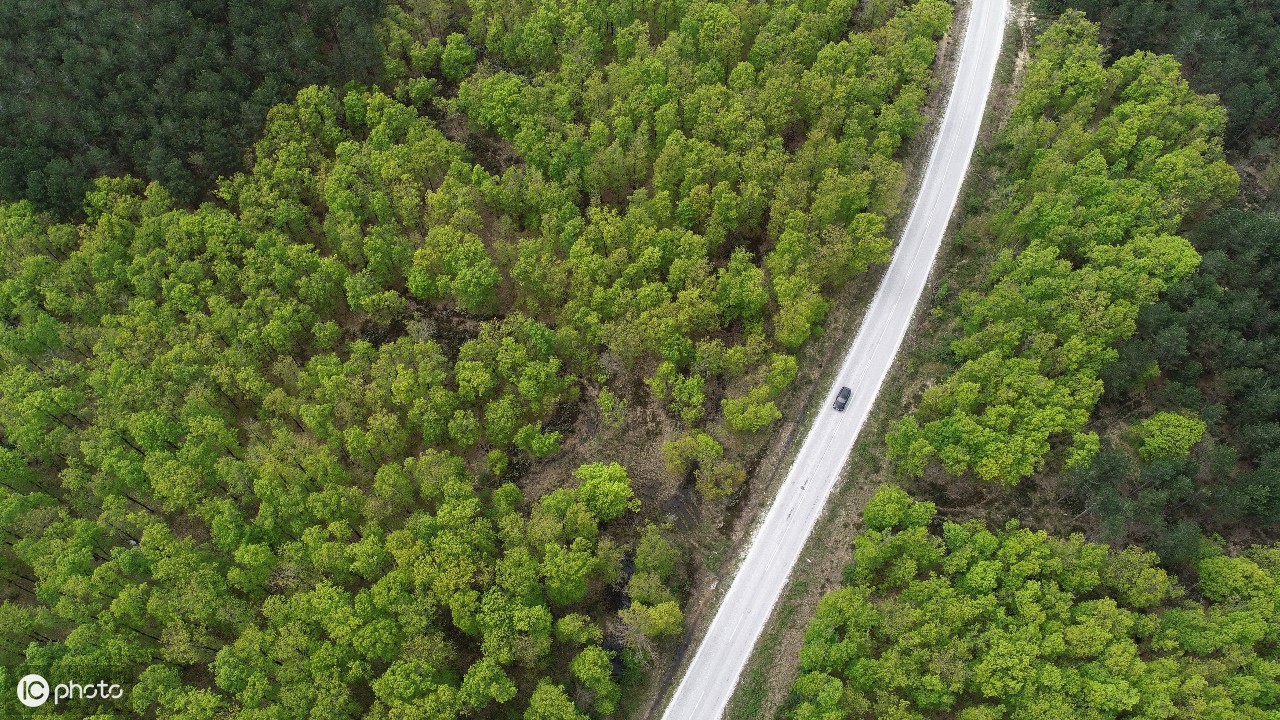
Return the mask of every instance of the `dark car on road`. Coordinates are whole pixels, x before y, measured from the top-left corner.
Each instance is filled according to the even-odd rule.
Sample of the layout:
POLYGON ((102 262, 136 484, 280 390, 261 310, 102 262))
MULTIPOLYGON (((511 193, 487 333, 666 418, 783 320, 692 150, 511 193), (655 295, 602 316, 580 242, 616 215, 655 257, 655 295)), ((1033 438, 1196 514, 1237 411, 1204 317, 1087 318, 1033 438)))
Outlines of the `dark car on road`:
POLYGON ((851 395, 851 390, 847 387, 842 387, 838 393, 834 402, 833 406, 835 410, 840 411, 845 410, 851 395))

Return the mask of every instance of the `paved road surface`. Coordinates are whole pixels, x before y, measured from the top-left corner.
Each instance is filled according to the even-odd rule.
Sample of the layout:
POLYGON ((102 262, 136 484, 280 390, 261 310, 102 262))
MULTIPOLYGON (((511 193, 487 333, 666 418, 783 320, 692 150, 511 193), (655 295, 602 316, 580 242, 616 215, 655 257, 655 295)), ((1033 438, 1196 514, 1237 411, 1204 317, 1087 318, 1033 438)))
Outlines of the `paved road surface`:
POLYGON ((897 250, 837 376, 777 496, 754 535, 754 539, 720 607, 663 716, 664 720, 713 720, 721 716, 737 684, 737 680, 842 469, 909 326, 955 204, 976 141, 1001 46, 1007 13, 1007 0, 973 0, 954 85, 918 197, 897 250), (854 392, 845 412, 835 412, 830 406, 841 385, 850 387, 854 392))

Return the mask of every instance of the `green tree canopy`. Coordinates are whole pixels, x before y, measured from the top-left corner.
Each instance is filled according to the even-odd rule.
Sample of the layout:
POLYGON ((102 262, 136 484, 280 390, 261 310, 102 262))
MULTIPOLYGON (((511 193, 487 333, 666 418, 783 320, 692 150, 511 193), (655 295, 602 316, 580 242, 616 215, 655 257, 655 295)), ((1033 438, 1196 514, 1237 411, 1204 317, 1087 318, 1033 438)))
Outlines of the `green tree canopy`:
POLYGON ((1011 486, 1044 466, 1053 442, 1077 446, 1069 461, 1078 465, 1097 449, 1097 438, 1083 430, 1104 389, 1099 373, 1118 355, 1114 344, 1134 334, 1139 310, 1156 302, 1163 291, 1192 274, 1201 259, 1189 242, 1174 234, 1183 218, 1233 197, 1239 184, 1234 170, 1222 160, 1221 137, 1225 114, 1212 97, 1197 96, 1180 76, 1178 64, 1170 57, 1138 52, 1104 68, 1096 28, 1079 13, 1066 13, 1038 38, 1008 126, 1002 132, 1001 149, 1009 171, 1008 201, 993 223, 1003 249, 991 267, 983 292, 966 292, 959 300, 964 335, 950 344, 959 367, 941 383, 926 390, 915 413, 897 423, 888 440, 891 454, 908 473, 920 474, 934 457, 949 474, 970 473, 1011 486))
POLYGON ((932 505, 912 501, 896 488, 882 488, 867 508, 877 507, 877 523, 856 537, 853 563, 845 572, 845 586, 824 596, 806 630, 788 716, 800 719, 915 717, 920 718, 1263 717, 1274 708, 1275 652, 1270 640, 1280 622, 1274 600, 1280 550, 1256 546, 1233 558, 1207 543, 1195 564, 1199 582, 1194 592, 1178 584, 1158 565, 1154 554, 1133 548, 1121 552, 1084 541, 1079 535, 1063 540, 1011 522, 993 531, 978 521, 935 524, 932 505))

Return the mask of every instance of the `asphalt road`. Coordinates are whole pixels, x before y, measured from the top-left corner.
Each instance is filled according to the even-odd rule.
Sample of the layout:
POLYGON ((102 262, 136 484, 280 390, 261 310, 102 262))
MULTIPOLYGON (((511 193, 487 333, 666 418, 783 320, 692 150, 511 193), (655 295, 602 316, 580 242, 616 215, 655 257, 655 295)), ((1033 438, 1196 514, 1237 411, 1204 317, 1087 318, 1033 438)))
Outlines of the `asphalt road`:
POLYGON ((776 497, 759 527, 717 612, 663 715, 664 720, 712 720, 720 718, 736 687, 739 676, 843 468, 911 322, 953 210, 975 146, 1002 43, 1007 13, 1007 0, 972 0, 968 25, 951 94, 916 202, 901 240, 835 380, 776 497), (832 401, 842 385, 854 391, 845 412, 832 410, 832 401))

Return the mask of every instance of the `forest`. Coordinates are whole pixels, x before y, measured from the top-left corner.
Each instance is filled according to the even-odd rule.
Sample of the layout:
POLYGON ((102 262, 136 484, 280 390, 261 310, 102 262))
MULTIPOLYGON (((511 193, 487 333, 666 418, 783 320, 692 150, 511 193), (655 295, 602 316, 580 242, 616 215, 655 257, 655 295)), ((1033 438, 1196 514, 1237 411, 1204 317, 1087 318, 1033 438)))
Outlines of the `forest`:
POLYGON ((1010 113, 985 160, 998 178, 986 197, 972 201, 955 239, 962 256, 992 258, 972 282, 952 279, 938 290, 936 346, 921 351, 946 370, 911 403, 912 413, 891 423, 886 452, 907 490, 885 484, 866 505, 838 588, 822 596, 804 633, 797 674, 778 716, 797 719, 886 718, 1263 718, 1277 709, 1276 580, 1280 512, 1277 277, 1280 207, 1276 202, 1274 52, 1279 20, 1256 5, 1206 2, 1157 4, 1118 2, 1038 3, 1045 14, 1010 113), (963 506, 965 497, 987 497, 988 509, 963 506))
POLYGON ((1280 555, 1276 547, 1254 546, 1233 557, 1207 541, 1194 558, 1194 583, 1183 583, 1160 567, 1157 555, 1134 546, 1121 550, 1085 541, 1079 533, 1064 539, 1025 527, 1014 519, 994 529, 979 521, 938 523, 933 503, 915 501, 902 489, 885 485, 867 504, 843 587, 825 595, 806 629, 789 717, 801 719, 956 717, 963 720, 1109 718, 1263 718, 1272 715, 1279 686, 1273 645, 1280 623, 1275 602, 1280 555))
POLYGON ((1193 555, 1201 532, 1240 538, 1240 542, 1275 541, 1280 517, 1279 396, 1280 302, 1275 279, 1280 271, 1280 201, 1280 159, 1275 152, 1278 138, 1275 50, 1280 34, 1280 18, 1247 4, 1174 4, 1179 19, 1175 27, 1170 12, 1158 6, 1079 6, 1101 21, 1101 32, 1118 52, 1137 46, 1174 53, 1193 87, 1218 94, 1227 111, 1226 140, 1229 160, 1241 171, 1241 195, 1219 211, 1189 217, 1185 234, 1203 257, 1197 271, 1138 314, 1135 336, 1117 345, 1118 359, 1103 369, 1102 417, 1094 420, 1099 435, 1112 435, 1113 417, 1125 418, 1121 441, 1105 443, 1094 461, 1064 474, 1073 510, 1095 516, 1103 537, 1115 542, 1140 542, 1158 551, 1165 560, 1178 565, 1193 555), (1144 442, 1143 424, 1163 412, 1189 417, 1188 430, 1204 425, 1203 439, 1188 452, 1158 458, 1134 453, 1129 449, 1144 442), (1154 27, 1169 27, 1164 35, 1151 33, 1154 27), (1135 19, 1148 12, 1150 22, 1135 19))
POLYGON ((1068 468, 1091 462, 1101 439, 1085 427, 1104 387, 1099 374, 1117 355, 1114 344, 1135 334, 1138 313, 1196 270, 1201 258, 1188 240, 1175 234, 1184 218, 1230 199, 1238 190, 1237 172, 1223 160, 1221 137, 1226 112, 1213 100, 1193 93, 1171 57, 1139 52, 1105 67, 1095 25, 1073 12, 1050 27, 1038 39, 1000 146, 1006 160, 1007 202, 992 221, 1000 251, 981 290, 965 292, 959 299, 963 335, 950 345, 959 367, 942 383, 928 389, 914 414, 898 422, 887 443, 905 471, 920 474, 935 456, 949 474, 974 473, 983 479, 1012 485, 1043 467, 1054 437, 1071 437, 1062 465, 1068 468))
POLYGON ((383 11, 379 0, 317 0, 244 3, 221 0, 121 0, 60 3, 37 0, 7 0, 0 8, 0 76, 6 78, 0 110, 0 199, 30 198, 39 208, 67 217, 80 216, 83 196, 96 176, 129 174, 158 181, 186 204, 202 199, 220 178, 241 169, 244 153, 260 135, 267 111, 306 85, 373 81, 381 60, 375 26, 383 11))
MULTIPOLYGON (((1014 485, 1029 479, 1040 495, 1050 495, 1100 539, 1149 546, 1175 567, 1190 561, 1204 533, 1239 537, 1241 542, 1274 541, 1280 514, 1278 351, 1277 240, 1280 229, 1280 166, 1273 157, 1274 129, 1256 120, 1233 136, 1232 124, 1263 105, 1242 102, 1200 64, 1139 50, 1106 68, 1101 35, 1123 50, 1146 38, 1122 22, 1124 3, 1108 9, 1097 28, 1073 10, 1045 28, 1023 81, 1016 106, 993 151, 1009 182, 988 200, 975 227, 988 227, 997 256, 983 281, 958 291, 952 305, 961 327, 946 353, 955 370, 923 395, 913 413, 901 421, 888 438, 889 451, 905 474, 924 475, 934 457, 945 473, 1014 485), (1121 292, 1094 279, 1097 272, 1125 257, 1139 258, 1121 292), (1190 89, 1197 86, 1221 90, 1223 105, 1190 89)), ((1261 39, 1280 26, 1275 20, 1252 31, 1261 39)), ((1239 39, 1255 52, 1268 41, 1239 39)))
MULTIPOLYGON (((695 625, 699 586, 732 563, 731 535, 769 481, 756 468, 803 420, 824 331, 890 258, 945 65, 936 62, 961 9, 944 0, 665 0, 649 3, 380 0, 85 2, 11 1, 0 6, 0 572, 0 687, 30 673, 122 683, 125 695, 95 704, 94 718, 546 720, 641 717, 695 625)), ((1029 53, 1009 69, 1009 94, 974 166, 994 182, 971 184, 921 323, 933 331, 901 366, 911 381, 867 454, 896 485, 859 475, 871 501, 839 539, 851 559, 836 588, 812 607, 781 718, 1265 718, 1280 708, 1280 532, 1280 16, 1266 4, 1230 0, 1033 0, 1029 53)), ((85 717, 83 705, 24 709, 4 691, 0 716, 85 717)))
MULTIPOLYGON (((690 559, 664 506, 685 496, 713 517, 733 502, 797 372, 796 352, 818 334, 836 290, 890 256, 886 226, 899 212, 906 180, 900 149, 922 127, 934 56, 953 15, 946 2, 698 2, 627 7, 581 4, 391 4, 364 30, 371 8, 326 6, 260 23, 242 6, 159 7, 147 21, 163 26, 189 16, 196 49, 137 41, 76 79, 14 45, 22 86, 9 124, 71 96, 84 102, 46 137, 8 133, 0 216, 0 528, 2 685, 26 674, 98 677, 130 688, 124 699, 99 705, 99 717, 232 718, 514 718, 560 720, 614 716, 685 628, 681 600, 690 559), (652 427, 653 446, 584 458, 582 433, 629 424, 652 427), (120 134, 93 113, 113 113, 103 94, 153 119, 120 134), (150 84, 114 72, 112 62, 151 69, 150 84), (282 44, 289 59, 256 55, 253 43, 282 44), (208 83, 210 96, 192 96, 183 83, 208 83)), ((153 29, 103 6, 81 18, 46 52, 90 62, 70 49, 153 29)), ((80 717, 81 708, 48 705, 37 712, 80 717)), ((0 707, 17 714, 16 697, 5 692, 0 707)), ((15 25, 30 39, 35 16, 15 25)))
POLYGON ((1141 50, 1171 54, 1178 59, 1185 74, 1199 92, 1217 94, 1230 111, 1224 133, 1227 146, 1244 153, 1259 143, 1258 150, 1274 151, 1280 124, 1280 25, 1274 4, 1231 0, 1176 0, 1172 2, 1152 2, 1148 0, 1034 0, 1035 10, 1054 17, 1071 7, 1083 11, 1102 28, 1104 42, 1120 57, 1141 50))

